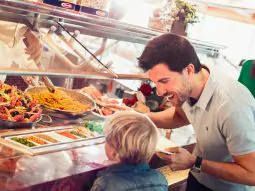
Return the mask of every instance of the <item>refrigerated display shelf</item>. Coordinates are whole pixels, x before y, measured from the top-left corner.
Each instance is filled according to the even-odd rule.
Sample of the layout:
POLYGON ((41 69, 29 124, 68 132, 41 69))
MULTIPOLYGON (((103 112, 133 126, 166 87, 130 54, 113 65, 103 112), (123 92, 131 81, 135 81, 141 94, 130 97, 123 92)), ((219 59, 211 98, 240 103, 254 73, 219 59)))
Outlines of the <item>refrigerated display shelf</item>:
MULTIPOLYGON (((38 155, 48 153, 76 148, 104 143, 105 137, 101 134, 95 133, 88 129, 87 132, 91 131, 91 134, 89 134, 85 137, 79 136, 79 134, 74 135, 72 131, 76 131, 77 126, 64 126, 60 127, 54 127, 39 129, 28 130, 9 132, 0 134, 0 143, 4 145, 29 155, 38 155), (50 141, 48 137, 57 141, 50 141), (68 133, 69 133, 73 136, 69 137, 68 133), (45 134, 47 136, 41 136, 45 134)), ((83 126, 82 128, 88 128, 83 126)))

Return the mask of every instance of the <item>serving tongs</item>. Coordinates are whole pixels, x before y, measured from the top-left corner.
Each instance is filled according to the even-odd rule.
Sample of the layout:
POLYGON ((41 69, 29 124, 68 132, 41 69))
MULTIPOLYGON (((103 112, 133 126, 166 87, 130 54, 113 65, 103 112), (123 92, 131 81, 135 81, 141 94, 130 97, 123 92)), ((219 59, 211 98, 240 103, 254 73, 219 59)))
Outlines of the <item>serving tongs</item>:
MULTIPOLYGON (((41 78, 49 92, 54 93, 55 93, 55 88, 50 79, 46 76, 42 76, 41 78)), ((40 61, 35 61, 36 65, 37 65, 38 69, 43 70, 44 70, 44 68, 40 61)), ((28 46, 29 44, 26 38, 24 39, 23 40, 25 45, 28 46)))
POLYGON ((47 88, 49 92, 54 93, 55 93, 55 88, 50 79, 46 76, 42 76, 42 80, 47 88))
MULTIPOLYGON (((99 55, 103 53, 105 51, 106 47, 106 39, 103 40, 103 42, 102 46, 96 53, 92 53, 86 46, 77 39, 78 33, 77 33, 73 35, 67 30, 66 29, 61 23, 57 22, 56 22, 63 31, 64 31, 71 37, 72 41, 74 41, 78 43, 91 57, 88 59, 87 59, 76 50, 74 49, 76 48, 71 47, 70 43, 64 40, 65 43, 71 48, 72 48, 75 53, 80 56, 83 60, 82 64, 79 65, 80 68, 87 65, 88 63, 90 66, 90 67, 94 68, 94 66, 90 64, 89 64, 92 60, 96 60, 96 62, 100 64, 104 69, 107 72, 116 78, 118 78, 118 76, 115 72, 111 70, 108 64, 105 64, 100 61, 97 57, 97 55, 99 55)), ((116 44, 119 41, 116 41, 109 45, 107 48, 109 48, 116 44)), ((96 71, 98 70, 96 69, 95 69, 96 71)))

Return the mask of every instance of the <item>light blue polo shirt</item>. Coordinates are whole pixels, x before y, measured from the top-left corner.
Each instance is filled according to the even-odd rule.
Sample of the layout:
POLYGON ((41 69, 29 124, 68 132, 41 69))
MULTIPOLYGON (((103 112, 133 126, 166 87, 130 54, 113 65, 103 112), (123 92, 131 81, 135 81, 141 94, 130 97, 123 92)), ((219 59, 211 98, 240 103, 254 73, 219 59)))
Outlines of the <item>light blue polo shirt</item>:
MULTIPOLYGON (((247 154, 255 151, 255 100, 249 91, 242 85, 238 82, 216 70, 212 68, 209 68, 210 72, 210 76, 198 101, 195 105, 191 106, 187 100, 182 107, 188 119, 193 126, 196 133, 196 147, 194 151, 194 154, 208 160, 222 162, 232 162, 233 160, 232 155, 235 156, 247 154)), ((200 183, 216 191, 247 191, 252 189, 252 187, 235 183, 224 181, 202 172, 200 173, 196 173, 192 172, 193 174, 200 183)))

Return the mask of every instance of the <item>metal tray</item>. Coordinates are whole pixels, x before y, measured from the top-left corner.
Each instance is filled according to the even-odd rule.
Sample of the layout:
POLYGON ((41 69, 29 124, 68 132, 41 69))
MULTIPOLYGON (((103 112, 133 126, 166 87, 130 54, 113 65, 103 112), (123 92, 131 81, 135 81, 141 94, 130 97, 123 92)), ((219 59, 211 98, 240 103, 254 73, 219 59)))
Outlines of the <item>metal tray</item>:
MULTIPOLYGON (((91 109, 89 109, 85 111, 76 111, 62 110, 49 107, 45 106, 46 105, 41 104, 43 107, 43 113, 45 113, 51 116, 66 119, 74 119, 81 118, 85 116, 91 111, 95 108, 95 102, 89 97, 88 96, 73 90, 59 87, 54 87, 64 92, 75 100, 78 101, 83 104, 87 104, 91 105, 91 109)), ((40 92, 45 90, 47 88, 45 87, 34 87, 26 89, 26 91, 28 94, 35 93, 40 93, 40 92)))
MULTIPOLYGON (((58 151, 67 150, 74 148, 78 148, 81 147, 94 145, 104 143, 105 139, 103 135, 97 136, 98 137, 86 138, 79 138, 75 140, 68 138, 64 137, 61 142, 55 143, 51 143, 44 145, 38 145, 33 147, 29 147, 14 141, 10 139, 13 137, 21 137, 29 135, 33 135, 41 133, 53 133, 57 131, 67 130, 71 130, 79 126, 64 126, 60 127, 55 127, 39 129, 10 132, 0 134, 0 143, 7 146, 15 149, 29 155, 37 155, 54 152, 58 151)), ((61 135, 57 135, 60 136, 61 138, 61 135)))
POLYGON ((14 129, 21 128, 19 129, 24 128, 22 129, 29 128, 33 128, 37 123, 41 122, 49 124, 53 123, 52 122, 52 121, 51 117, 45 114, 41 114, 40 118, 33 122, 19 122, 11 121, 0 119, 0 129, 14 129), (45 117, 49 119, 47 120, 43 119, 43 117, 45 117))

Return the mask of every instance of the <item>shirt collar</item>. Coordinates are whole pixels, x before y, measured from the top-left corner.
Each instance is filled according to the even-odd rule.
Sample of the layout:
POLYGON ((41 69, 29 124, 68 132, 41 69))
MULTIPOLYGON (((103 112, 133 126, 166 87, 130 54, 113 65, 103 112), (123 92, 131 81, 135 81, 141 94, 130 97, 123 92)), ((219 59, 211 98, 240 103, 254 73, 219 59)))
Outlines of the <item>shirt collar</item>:
POLYGON ((207 66, 205 67, 208 68, 210 72, 210 74, 206 83, 203 90, 201 95, 198 100, 198 102, 193 106, 197 107, 202 108, 200 109, 206 110, 207 107, 213 95, 216 88, 216 84, 215 77, 213 69, 212 69, 207 66))

